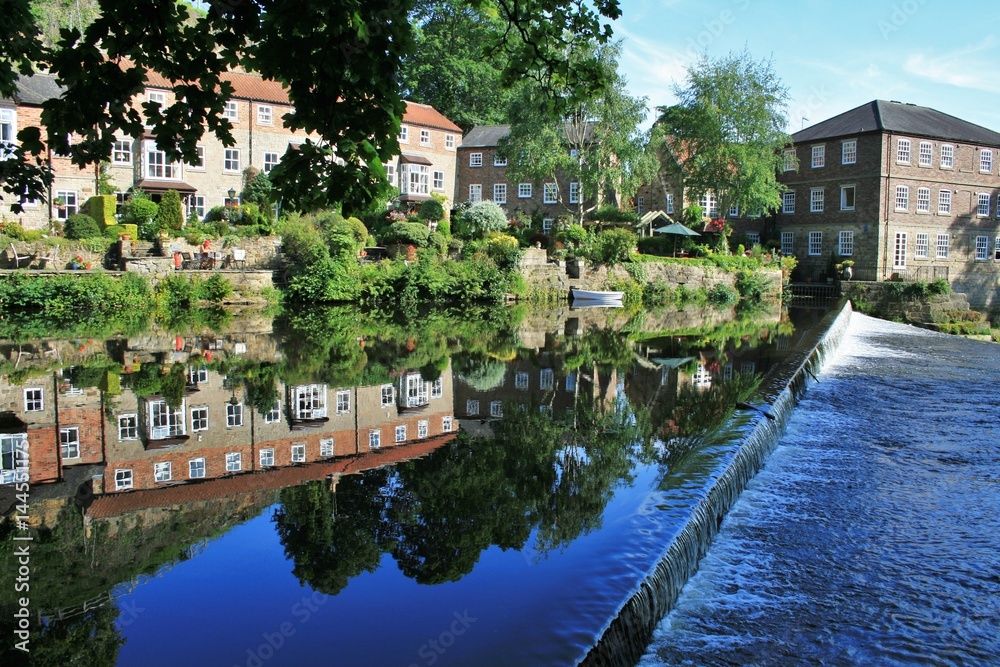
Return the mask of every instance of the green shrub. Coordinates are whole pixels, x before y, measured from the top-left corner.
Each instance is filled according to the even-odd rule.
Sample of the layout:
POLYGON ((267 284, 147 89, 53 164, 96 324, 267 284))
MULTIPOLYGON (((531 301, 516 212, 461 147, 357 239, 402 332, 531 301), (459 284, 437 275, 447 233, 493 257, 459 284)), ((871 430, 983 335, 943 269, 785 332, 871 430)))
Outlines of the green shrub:
POLYGON ((450 236, 452 232, 451 227, 451 222, 447 219, 441 219, 438 223, 437 228, 437 232, 438 232, 445 236, 450 236))
POLYGON ((79 213, 68 217, 64 224, 64 234, 66 238, 75 240, 102 236, 102 228, 90 215, 79 213))
POLYGON ((292 264, 301 267, 308 267, 324 259, 329 259, 329 250, 318 229, 306 219, 302 218, 288 219, 282 226, 283 251, 286 257, 292 264))
POLYGON ((144 192, 138 190, 133 192, 123 205, 120 223, 124 225, 135 225, 139 233, 133 239, 142 238, 148 240, 152 240, 157 236, 159 229, 154 220, 159 210, 159 206, 150 200, 144 192))
POLYGON ((632 231, 624 229, 612 229, 601 232, 595 236, 591 257, 595 261, 610 265, 626 262, 631 260, 637 246, 637 237, 632 231))
POLYGON ((682 247, 682 242, 671 235, 660 234, 655 236, 641 237, 638 240, 638 249, 640 253, 649 255, 664 256, 670 256, 674 253, 675 243, 678 248, 682 247))
POLYGON ((484 238, 491 232, 498 232, 506 230, 508 222, 504 211, 494 201, 482 201, 465 210, 460 216, 458 233, 465 238, 484 238))
POLYGON ((15 240, 30 242, 38 241, 41 237, 41 232, 37 230, 26 230, 17 222, 11 221, 9 222, 0 222, 0 233, 15 240))
POLYGON ((106 227, 104 231, 104 237, 113 240, 117 240, 120 234, 124 234, 126 230, 125 226, 114 224, 106 227))
POLYGON ((730 305, 739 300, 740 296, 738 292, 733 288, 723 283, 718 283, 708 290, 707 294, 708 302, 713 305, 718 306, 725 306, 730 305))
POLYGON ((215 274, 198 287, 198 295, 201 299, 217 303, 221 303, 233 294, 233 287, 228 280, 219 274, 215 274))
POLYGON ((155 218, 158 230, 180 231, 183 227, 184 219, 181 201, 178 191, 173 189, 167 191, 162 195, 155 218))
POLYGON ((516 238, 506 234, 495 233, 490 235, 486 240, 486 253, 495 263, 500 270, 505 271, 516 269, 524 252, 516 238))
POLYGON ((764 274, 762 272, 748 269, 741 269, 737 271, 736 289, 742 299, 750 301, 761 301, 771 292, 771 285, 764 274))
POLYGON ((633 223, 638 222, 639 216, 635 212, 619 210, 618 208, 612 205, 608 205, 598 209, 591 214, 590 218, 596 221, 606 222, 633 223))
POLYGON ((422 203, 419 209, 420 218, 429 222, 437 222, 443 219, 444 215, 444 209, 441 203, 434 199, 430 199, 422 203))
POLYGON ((359 246, 364 244, 367 242, 369 235, 369 230, 359 218, 355 217, 348 217, 345 222, 347 226, 352 232, 359 246))
POLYGON ((86 203, 85 209, 89 215, 100 224, 103 229, 116 224, 116 220, 115 215, 117 203, 115 195, 99 195, 91 197, 86 203))
POLYGON ((241 201, 248 204, 253 204, 257 206, 261 209, 269 209, 274 200, 274 188, 267 174, 263 172, 260 172, 249 179, 241 194, 241 201))
POLYGON ((428 248, 433 248, 437 255, 443 256, 447 253, 448 247, 448 241, 446 237, 437 230, 429 235, 428 244, 428 248))
POLYGON ((397 222, 392 224, 386 232, 383 238, 383 243, 395 243, 420 247, 426 247, 428 242, 430 233, 426 225, 421 223, 401 222, 397 222))
POLYGON ((226 212, 226 207, 222 206, 215 206, 210 209, 203 218, 203 222, 208 223, 223 220, 226 212))
POLYGON ((951 293, 951 287, 948 281, 944 279, 937 279, 928 284, 928 293, 932 295, 942 295, 951 293))

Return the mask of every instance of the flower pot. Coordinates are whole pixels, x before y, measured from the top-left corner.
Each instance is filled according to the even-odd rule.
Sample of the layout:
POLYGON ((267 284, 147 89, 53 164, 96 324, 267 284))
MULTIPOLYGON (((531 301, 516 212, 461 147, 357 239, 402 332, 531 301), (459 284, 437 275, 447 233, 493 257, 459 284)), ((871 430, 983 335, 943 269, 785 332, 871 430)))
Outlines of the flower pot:
POLYGON ((842 279, 848 281, 852 280, 853 274, 853 267, 849 266, 845 266, 842 271, 842 279))

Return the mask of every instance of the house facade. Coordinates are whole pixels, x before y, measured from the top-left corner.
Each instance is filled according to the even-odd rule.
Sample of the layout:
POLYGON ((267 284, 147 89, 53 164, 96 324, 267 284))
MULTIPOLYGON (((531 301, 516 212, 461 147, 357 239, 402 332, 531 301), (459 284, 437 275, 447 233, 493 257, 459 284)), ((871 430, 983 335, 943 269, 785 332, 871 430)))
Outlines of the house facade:
MULTIPOLYGON (((318 140, 318 136, 287 129, 282 118, 294 110, 282 85, 254 74, 234 71, 222 75, 235 89, 222 114, 233 124, 234 146, 226 146, 210 132, 205 133, 198 145, 200 159, 195 163, 170 162, 156 144, 155 137, 148 131, 138 137, 116 136, 108 174, 121 203, 130 189, 139 187, 156 200, 167 190, 178 190, 189 214, 203 216, 209 209, 230 203, 229 191, 234 191, 236 203, 244 186, 248 167, 268 174, 280 161, 287 150, 309 139, 318 140)), ((400 154, 386 165, 391 185, 399 187, 401 202, 429 200, 431 192, 440 192, 453 200, 455 188, 455 158, 462 130, 430 106, 408 102, 400 131, 400 154)), ((23 214, 9 214, 9 202, 4 199, 7 217, 19 220, 28 229, 43 229, 53 220, 61 221, 78 212, 98 189, 97 168, 80 169, 51 151, 46 156, 55 176, 47 201, 25 201, 23 214)), ((17 98, 0 101, 0 130, 3 142, 14 142, 19 128, 40 125, 41 105, 61 92, 53 76, 37 74, 19 79, 17 98)), ((171 82, 150 71, 146 89, 131 100, 135 109, 148 102, 169 106, 176 102, 171 82)))
POLYGON ((948 280, 956 291, 967 293, 973 306, 995 307, 1000 269, 1000 134, 930 108, 908 104, 875 100, 792 135, 793 145, 785 151, 780 181, 785 187, 782 208, 775 214, 774 227, 784 253, 797 256, 803 276, 815 278, 825 276, 831 257, 853 259, 856 280, 948 280))
POLYGON ((507 175, 508 161, 498 156, 499 141, 509 133, 510 125, 475 126, 463 140, 458 150, 456 202, 476 203, 486 200, 492 200, 503 208, 510 217, 521 214, 542 219, 542 233, 550 234, 560 216, 577 215, 582 192, 581 184, 564 179, 551 179, 541 183, 521 182, 512 182, 507 175))

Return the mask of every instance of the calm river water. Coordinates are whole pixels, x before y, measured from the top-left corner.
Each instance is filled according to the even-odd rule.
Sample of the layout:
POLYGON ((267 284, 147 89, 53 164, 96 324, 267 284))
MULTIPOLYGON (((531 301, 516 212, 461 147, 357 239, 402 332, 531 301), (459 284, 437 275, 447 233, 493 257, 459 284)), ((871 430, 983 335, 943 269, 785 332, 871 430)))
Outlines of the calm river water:
POLYGON ((641 665, 1000 665, 1000 349, 996 345, 947 336, 854 314, 844 344, 794 412, 786 436, 724 522, 720 534, 657 633, 641 665))

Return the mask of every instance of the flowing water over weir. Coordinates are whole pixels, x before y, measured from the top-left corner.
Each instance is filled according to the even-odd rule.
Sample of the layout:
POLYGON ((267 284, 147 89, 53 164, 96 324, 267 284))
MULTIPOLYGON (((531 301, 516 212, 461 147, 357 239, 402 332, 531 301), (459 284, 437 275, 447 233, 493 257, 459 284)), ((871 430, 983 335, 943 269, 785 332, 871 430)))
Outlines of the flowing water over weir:
POLYGON ((776 446, 794 408, 807 386, 838 348, 850 321, 850 305, 846 304, 827 315, 813 331, 813 340, 802 343, 802 355, 791 358, 772 370, 761 389, 762 400, 754 410, 738 415, 719 438, 721 445, 705 447, 691 454, 669 473, 662 486, 665 491, 676 485, 687 488, 702 483, 701 498, 693 506, 686 502, 673 509, 665 498, 662 504, 650 510, 651 525, 681 525, 675 535, 664 535, 665 550, 655 567, 648 573, 602 634, 601 639, 582 661, 583 665, 634 665, 643 654, 656 626, 670 610, 688 579, 694 574, 729 510, 776 446), (671 523, 666 515, 673 510, 688 515, 679 523, 671 523))

